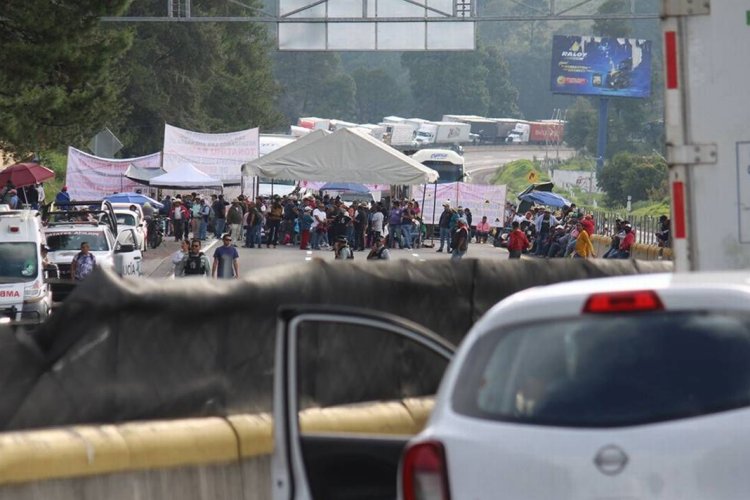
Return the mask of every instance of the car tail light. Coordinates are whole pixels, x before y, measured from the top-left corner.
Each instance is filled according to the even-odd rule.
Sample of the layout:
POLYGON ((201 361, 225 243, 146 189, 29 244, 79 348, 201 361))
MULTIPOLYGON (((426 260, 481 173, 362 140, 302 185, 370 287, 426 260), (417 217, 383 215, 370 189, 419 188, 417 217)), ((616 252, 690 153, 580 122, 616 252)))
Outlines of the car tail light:
POLYGON ((653 291, 630 291, 628 292, 614 292, 593 294, 588 299, 583 309, 583 313, 608 313, 631 312, 659 311, 664 310, 663 303, 657 294, 653 291))
POLYGON ((445 454, 443 445, 436 441, 429 441, 413 445, 405 451, 402 463, 402 484, 404 500, 450 500, 445 454))
POLYGON ((20 227, 16 226, 9 226, 9 232, 14 233, 19 233, 20 231, 20 227))

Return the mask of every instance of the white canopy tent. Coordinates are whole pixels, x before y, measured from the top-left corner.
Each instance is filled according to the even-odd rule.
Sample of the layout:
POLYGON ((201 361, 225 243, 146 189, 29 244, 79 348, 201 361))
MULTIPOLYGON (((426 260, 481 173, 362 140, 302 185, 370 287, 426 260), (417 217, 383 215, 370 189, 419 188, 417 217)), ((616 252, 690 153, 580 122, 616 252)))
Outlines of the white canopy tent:
POLYGON ((195 189, 208 188, 222 188, 223 184, 220 180, 213 178, 202 172, 189 163, 183 163, 169 172, 159 176, 150 179, 149 185, 153 187, 179 189, 186 189, 191 188, 195 189))
POLYGON ((383 184, 410 185, 436 182, 438 173, 365 133, 355 129, 344 128, 330 134, 314 132, 261 158, 252 161, 243 165, 243 174, 247 176, 258 176, 273 179, 341 182, 354 182, 364 184, 383 184))

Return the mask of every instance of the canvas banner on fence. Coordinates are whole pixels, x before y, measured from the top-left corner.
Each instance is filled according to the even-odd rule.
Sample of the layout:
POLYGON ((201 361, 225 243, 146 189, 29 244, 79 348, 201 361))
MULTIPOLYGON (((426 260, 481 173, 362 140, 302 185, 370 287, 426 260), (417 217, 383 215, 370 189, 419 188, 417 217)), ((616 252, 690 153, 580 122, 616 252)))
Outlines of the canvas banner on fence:
POLYGON ((164 169, 169 172, 180 164, 189 163, 211 177, 222 180, 226 184, 240 185, 241 169, 243 164, 259 157, 259 129, 255 128, 236 132, 215 134, 194 132, 165 124, 164 147, 164 169))
POLYGON ((119 192, 128 192, 137 189, 148 189, 144 186, 123 176, 125 172, 131 164, 144 169, 161 167, 161 152, 141 157, 125 159, 118 159, 102 158, 89 154, 69 146, 67 163, 66 184, 72 200, 99 200, 108 195, 119 192))
POLYGON ((452 208, 458 207, 469 208, 473 216, 472 226, 481 220, 482 216, 486 216, 491 225, 497 219, 503 220, 506 197, 506 185, 491 185, 469 184, 461 182, 420 185, 413 190, 413 198, 421 203, 424 198, 424 203, 422 207, 423 220, 428 224, 438 223, 443 207, 443 203, 449 202, 452 208))

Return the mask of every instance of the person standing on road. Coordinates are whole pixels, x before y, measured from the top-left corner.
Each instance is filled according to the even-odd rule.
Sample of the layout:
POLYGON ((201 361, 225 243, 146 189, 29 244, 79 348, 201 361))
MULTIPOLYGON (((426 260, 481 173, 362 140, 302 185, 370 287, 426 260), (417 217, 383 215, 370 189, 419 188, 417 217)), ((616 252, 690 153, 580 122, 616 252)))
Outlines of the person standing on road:
POLYGON ((509 259, 520 259, 524 250, 528 249, 530 244, 526 235, 525 232, 520 229, 520 225, 518 221, 512 221, 512 230, 509 235, 509 239, 507 247, 509 252, 509 259))
POLYGON ((323 239, 323 235, 324 231, 327 231, 327 216, 322 202, 318 202, 317 207, 312 214, 314 220, 311 226, 312 237, 311 240, 311 245, 313 250, 320 250, 320 244, 323 239))
POLYGON ((340 235, 336 237, 334 245, 334 250, 335 260, 349 260, 354 258, 354 256, 351 247, 348 246, 348 238, 344 235, 340 235))
POLYGON ((582 222, 577 222, 578 237, 576 238, 575 249, 573 254, 573 258, 578 258, 587 259, 592 257, 596 257, 594 248, 586 228, 582 222))
POLYGON ((184 256, 178 268, 179 272, 175 276, 200 276, 211 277, 211 265, 206 255, 201 250, 201 241, 193 238, 188 251, 184 256))
POLYGON ((243 211, 239 201, 236 197, 232 202, 232 203, 227 213, 226 221, 229 226, 228 233, 230 236, 230 243, 233 238, 236 241, 241 240, 241 236, 243 217, 243 211))
POLYGON ((225 228, 226 218, 226 203, 223 195, 219 195, 217 199, 213 201, 212 206, 214 213, 215 217, 214 230, 214 234, 217 239, 220 238, 223 233, 225 228))
MULTIPOLYGON (((395 248, 397 243, 401 237, 401 230, 403 211, 400 206, 399 201, 394 201, 388 217, 389 245, 390 248, 395 248)), ((403 248, 403 243, 398 246, 403 248)))
POLYGON ((303 209, 303 212, 300 218, 300 250, 307 250, 310 240, 310 234, 312 225, 314 221, 312 215, 312 211, 311 207, 307 206, 303 209))
POLYGON ((94 269, 96 265, 96 260, 94 255, 90 253, 90 246, 88 242, 81 242, 80 251, 73 259, 71 263, 71 276, 75 281, 80 281, 86 278, 94 269))
POLYGON ((457 220, 457 226, 452 235, 451 243, 452 251, 451 261, 459 261, 465 254, 468 248, 468 242, 469 238, 468 225, 467 221, 462 217, 457 220))
POLYGON ((186 208, 182 204, 181 199, 175 199, 172 205, 169 217, 172 222, 175 239, 175 241, 179 241, 183 239, 183 232, 185 228, 185 223, 189 218, 189 214, 186 208))
POLYGON ((442 252, 445 245, 450 252, 450 240, 451 236, 450 227, 451 218, 453 214, 449 203, 442 204, 444 209, 439 220, 439 229, 440 245, 437 252, 442 252))
POLYGON ((390 255, 388 249, 385 247, 382 236, 375 236, 372 247, 367 257, 367 260, 390 260, 390 255))
POLYGON ((173 265, 173 276, 180 276, 181 271, 180 267, 184 258, 188 253, 190 248, 190 244, 187 239, 180 242, 180 249, 174 252, 171 257, 171 261, 173 265))
POLYGON ((223 235, 222 239, 223 245, 215 250, 213 258, 212 276, 219 279, 239 279, 239 255, 236 247, 232 246, 232 236, 228 233, 223 235))
POLYGON ((371 214, 370 219, 370 233, 371 241, 379 237, 383 237, 383 228, 385 217, 383 213, 383 207, 379 202, 374 208, 371 214))

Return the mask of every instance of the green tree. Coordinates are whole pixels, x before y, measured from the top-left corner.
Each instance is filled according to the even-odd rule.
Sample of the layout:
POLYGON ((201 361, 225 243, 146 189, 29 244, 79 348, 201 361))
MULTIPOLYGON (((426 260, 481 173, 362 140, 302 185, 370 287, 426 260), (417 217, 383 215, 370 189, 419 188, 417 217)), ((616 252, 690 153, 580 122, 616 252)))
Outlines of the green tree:
POLYGON ((517 89, 510 81, 510 72, 508 64, 497 46, 487 46, 482 49, 483 63, 488 71, 486 83, 489 94, 489 100, 487 116, 492 117, 516 117, 520 114, 518 104, 519 93, 517 89))
POLYGON ((132 37, 131 30, 104 26, 99 21, 100 16, 117 15, 123 12, 131 0, 61 0, 54 2, 42 0, 4 2, 0 17, 0 92, 0 147, 18 155, 50 148, 59 148, 79 142, 121 114, 125 107, 120 97, 123 86, 123 74, 120 70, 120 60, 128 48, 132 37))
POLYGON ((297 118, 304 116, 318 116, 324 118, 333 118, 345 120, 355 120, 355 98, 356 86, 352 77, 342 70, 339 57, 332 53, 276 52, 274 59, 274 74, 282 90, 278 102, 280 110, 289 122, 296 123, 297 118))
POLYGON ((623 206, 627 201, 627 196, 631 196, 633 202, 648 200, 652 197, 658 197, 654 201, 659 201, 663 194, 663 186, 667 182, 668 170, 665 160, 659 155, 640 156, 624 152, 615 155, 612 160, 606 163, 598 179, 598 184, 606 193, 606 201, 611 206, 623 206))
POLYGON ((356 84, 356 112, 358 123, 379 123, 383 117, 396 114, 405 114, 406 108, 406 98, 405 94, 394 78, 381 68, 369 70, 361 66, 353 72, 352 76, 356 84))
POLYGON ((498 48, 487 46, 473 52, 429 53, 405 53, 402 57, 402 63, 409 71, 412 92, 415 102, 414 115, 429 119, 439 119, 444 114, 470 114, 499 117, 518 115, 518 92, 509 80, 509 72, 507 63, 498 48))
POLYGON ((583 97, 579 97, 568 111, 567 116, 567 121, 565 133, 565 143, 579 151, 586 151, 594 153, 596 150, 596 144, 598 120, 597 114, 589 99, 583 97))
MULTIPOLYGON (((604 36, 616 38, 628 38, 632 36, 632 29, 628 21, 619 19, 599 19, 594 21, 593 30, 594 34, 598 36, 604 36)), ((598 14, 613 14, 617 13, 621 14, 630 12, 630 0, 607 0, 601 4, 597 10, 598 14)))
MULTIPOLYGON (((282 119, 276 108, 275 98, 278 91, 270 69, 269 51, 271 47, 266 30, 258 25, 247 23, 218 24, 200 23, 144 23, 138 25, 136 40, 124 63, 130 76, 125 96, 133 111, 119 124, 119 135, 126 145, 125 155, 147 154, 162 148, 164 122, 184 128, 204 132, 226 132, 258 126, 265 129, 277 126, 282 119)), ((148 15, 160 12, 163 5, 160 0, 140 1, 131 15, 148 15)), ((203 15, 222 15, 230 13, 219 9, 199 13, 203 15)))

